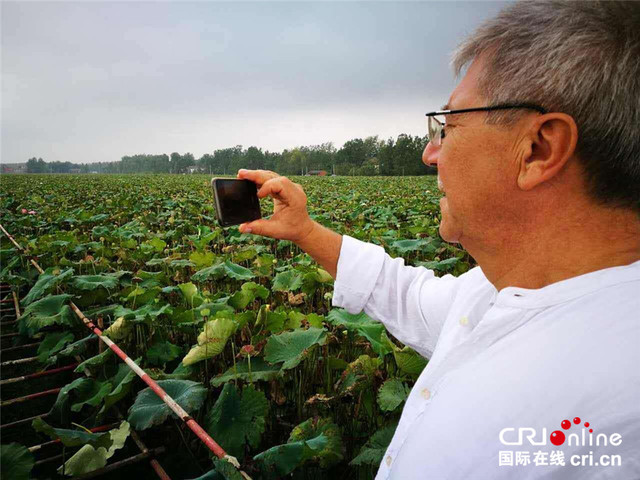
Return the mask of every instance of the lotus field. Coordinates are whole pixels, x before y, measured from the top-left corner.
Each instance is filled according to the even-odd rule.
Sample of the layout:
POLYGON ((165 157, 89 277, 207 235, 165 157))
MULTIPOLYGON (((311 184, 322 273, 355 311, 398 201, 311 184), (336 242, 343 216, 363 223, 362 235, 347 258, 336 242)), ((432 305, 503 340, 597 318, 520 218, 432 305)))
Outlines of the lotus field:
MULTIPOLYGON (((332 306, 333 278, 293 244, 218 227, 208 176, 15 175, 0 178, 0 223, 26 251, 22 253, 4 234, 0 236, 1 283, 9 286, 3 299, 16 294, 21 312, 14 325, 3 325, 2 334, 16 330, 2 350, 32 345, 30 371, 41 372, 79 363, 68 370, 57 394, 15 404, 4 400, 25 395, 26 381, 2 385, 2 424, 31 417, 17 429, 2 430, 2 478, 68 478, 103 469, 105 478, 158 478, 146 460, 109 472, 105 467, 137 453, 133 436, 163 453, 155 457, 172 479, 372 478, 391 439, 407 394, 428 361, 394 339, 383 326, 363 313, 355 316, 332 306), (230 455, 236 458, 245 477, 228 460, 217 458, 145 383, 84 324, 72 310, 71 301, 170 396, 230 455), (31 447, 55 441, 57 459, 39 463, 38 450, 31 447), (29 259, 34 259, 45 271, 40 275, 29 259)), ((462 250, 439 240, 438 192, 435 177, 419 177, 293 177, 306 189, 312 219, 341 233, 382 245, 390 255, 403 257, 407 263, 457 275, 471 268, 472 259, 462 250)), ((26 364, 18 363, 4 369, 2 379, 26 374, 26 364)), ((43 391, 52 388, 44 377, 29 381, 43 391)), ((272 211, 272 202, 262 200, 263 217, 272 211)))

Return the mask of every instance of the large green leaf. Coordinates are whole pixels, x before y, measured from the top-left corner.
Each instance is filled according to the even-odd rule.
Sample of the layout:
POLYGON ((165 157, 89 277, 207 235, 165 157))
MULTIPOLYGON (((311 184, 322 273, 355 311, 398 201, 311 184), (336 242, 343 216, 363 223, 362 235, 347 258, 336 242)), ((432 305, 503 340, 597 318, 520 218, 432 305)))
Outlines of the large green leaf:
POLYGON ((204 252, 194 251, 189 256, 189 260, 195 264, 196 268, 201 269, 199 268, 207 267, 211 266, 214 262, 216 258, 214 252, 204 252))
POLYGON ((30 477, 30 473, 35 463, 35 459, 26 447, 17 443, 6 444, 0 445, 0 478, 8 480, 28 480, 30 477))
POLYGON ((265 470, 276 473, 280 478, 288 475, 306 461, 314 457, 316 453, 321 451, 327 445, 328 441, 326 436, 321 434, 312 439, 293 442, 275 446, 253 457, 254 460, 261 462, 265 470))
POLYGON ((234 294, 228 301, 228 304, 235 308, 237 310, 241 310, 258 297, 264 300, 268 298, 269 294, 269 290, 264 287, 253 282, 247 282, 242 285, 241 289, 234 294))
POLYGON ((154 237, 152 238, 145 243, 147 243, 153 247, 155 251, 159 253, 163 251, 167 244, 162 240, 160 238, 154 237))
POLYGON ((65 282, 70 278, 71 278, 74 272, 73 268, 62 271, 57 267, 48 267, 39 277, 36 283, 29 292, 22 300, 21 303, 26 306, 37 300, 45 294, 50 292, 57 286, 65 282))
MULTIPOLYGON (((116 317, 122 317, 134 323, 149 322, 163 315, 170 315, 172 312, 172 308, 170 304, 158 301, 145 304, 134 310, 119 305, 112 314, 116 317)), ((150 291, 155 294, 155 293, 159 292, 158 288, 152 288, 150 291)))
POLYGON ((337 390, 342 394, 350 394, 369 389, 371 386, 377 370, 381 363, 380 357, 375 358, 366 355, 362 355, 349 364, 342 374, 340 379, 336 385, 337 390))
POLYGON ((198 294, 198 289, 193 283, 190 282, 186 283, 177 285, 180 290, 190 306, 195 307, 200 306, 203 302, 202 297, 198 294))
POLYGON ((433 270, 437 270, 442 272, 451 271, 453 270, 460 259, 455 257, 451 257, 443 260, 438 261, 436 260, 432 261, 420 262, 416 262, 416 265, 421 266, 433 270))
POLYGON ((217 387, 229 381, 236 380, 253 381, 269 381, 281 375, 280 367, 266 363, 263 358, 259 357, 246 359, 229 368, 227 371, 220 375, 211 379, 211 385, 217 387))
MULTIPOLYGON (((130 408, 128 420, 136 430, 143 430, 149 428, 154 425, 158 425, 164 422, 170 414, 175 415, 165 403, 149 388, 144 388, 138 395, 134 403, 130 408)), ((207 394, 207 389, 199 383, 187 380, 164 380, 156 383, 182 407, 186 412, 190 414, 197 410, 202 406, 207 394)))
POLYGON ((24 311, 22 315, 19 319, 21 332, 26 334, 32 336, 42 328, 56 324, 70 326, 74 326, 74 317, 70 308, 66 303, 72 296, 64 293, 60 295, 51 295, 35 302, 31 303, 24 311))
POLYGON ((398 378, 387 379, 379 389, 377 399, 381 410, 386 411, 393 411, 403 403, 409 395, 410 388, 398 378))
MULTIPOLYGON (((104 404, 101 410, 101 414, 105 412, 113 405, 126 396, 129 392, 134 381, 137 376, 135 372, 126 364, 119 364, 117 372, 109 381, 115 387, 104 398, 104 404)), ((140 358, 135 360, 135 364, 140 364, 140 358)))
POLYGON ((77 379, 63 387, 58 394, 56 401, 52 408, 51 413, 52 417, 57 419, 63 423, 67 423, 69 416, 69 411, 78 412, 86 405, 94 407, 100 404, 102 400, 112 389, 112 385, 108 382, 102 382, 89 378, 82 377, 77 379))
POLYGON ((277 472, 280 476, 285 476, 308 461, 316 462, 323 468, 327 468, 341 461, 343 457, 343 446, 339 428, 329 419, 311 418, 294 428, 287 443, 269 449, 255 456, 254 460, 260 461, 265 469, 277 472))
POLYGON ((436 251, 436 248, 431 244, 431 240, 419 239, 412 239, 410 240, 399 240, 392 243, 391 247, 401 254, 412 252, 420 252, 431 253, 436 251))
POLYGON ((303 285, 303 277, 301 273, 296 270, 292 269, 277 274, 273 280, 272 289, 274 291, 279 291, 286 292, 299 290, 303 285))
POLYGON ((127 337, 132 333, 134 326, 132 323, 123 316, 121 316, 116 319, 116 321, 107 328, 103 333, 106 336, 112 340, 117 341, 123 339, 127 337))
POLYGON ((98 434, 89 432, 82 430, 77 430, 54 428, 39 417, 32 421, 32 426, 35 431, 45 434, 52 440, 60 440, 66 447, 74 447, 89 444, 95 447, 103 447, 107 450, 112 444, 111 436, 109 432, 98 434))
POLYGON ((238 280, 248 280, 253 279, 255 275, 248 269, 232 262, 228 260, 223 264, 225 271, 225 275, 233 279, 238 280))
POLYGON ((99 354, 89 358, 77 366, 74 372, 78 373, 82 373, 86 368, 93 372, 97 371, 98 368, 103 366, 107 360, 109 360, 113 355, 113 351, 109 348, 108 348, 99 354))
POLYGON ((269 408, 269 404, 265 396, 261 391, 255 390, 253 386, 245 386, 241 395, 233 383, 229 382, 224 385, 223 389, 214 406, 207 415, 206 422, 206 427, 211 436, 219 441, 222 447, 233 456, 242 459, 244 455, 244 447, 247 443, 252 447, 257 447, 265 428, 265 416, 269 408))
POLYGON ((405 346, 402 350, 394 349, 393 353, 396 363, 401 371, 407 374, 415 376, 419 375, 425 367, 428 362, 428 360, 420 355, 408 346, 405 346))
POLYGON ((72 282, 73 287, 79 290, 93 291, 99 288, 103 288, 107 290, 111 290, 116 289, 119 285, 119 281, 116 277, 104 275, 83 275, 83 276, 75 276, 72 282))
POLYGON ((91 445, 85 445, 68 460, 58 469, 58 473, 63 473, 70 476, 76 476, 91 472, 105 466, 108 459, 112 457, 117 450, 123 447, 130 433, 130 424, 123 420, 118 428, 111 430, 107 432, 110 437, 111 445, 107 448, 100 446, 96 448, 91 445))
POLYGON ((147 289, 155 287, 163 287, 166 283, 166 277, 163 271, 157 272, 149 272, 141 270, 137 272, 136 276, 142 280, 138 285, 140 288, 147 289))
POLYGON ((382 461, 384 454, 394 435, 397 425, 386 427, 374 433, 361 449, 359 453, 350 463, 350 465, 358 466, 361 465, 367 465, 378 466, 382 461))
POLYGON ((328 322, 336 326, 341 326, 366 338, 370 343, 374 352, 380 355, 385 355, 392 352, 393 346, 387 335, 384 325, 372 319, 364 312, 354 315, 343 309, 332 309, 327 318, 328 322))
POLYGON ((39 346, 37 351, 38 355, 38 362, 45 362, 50 357, 64 348, 69 342, 73 341, 74 337, 73 333, 69 332, 53 332, 47 334, 42 342, 39 346))
POLYGON ((236 264, 228 260, 222 263, 202 269, 195 273, 191 278, 193 281, 202 283, 212 279, 217 279, 226 276, 233 279, 240 280, 251 280, 255 276, 251 270, 236 264))
POLYGON ((286 313, 282 312, 277 312, 267 311, 266 316, 265 327, 267 331, 274 333, 278 333, 282 332, 285 328, 288 317, 286 313))
POLYGON ((222 352, 230 336, 236 331, 237 325, 232 319, 222 317, 207 321, 204 326, 203 330, 198 337, 198 344, 191 349, 181 362, 186 366, 216 356, 222 352))
POLYGON ((314 345, 323 345, 326 340, 326 333, 323 329, 313 328, 307 330, 299 329, 293 331, 271 336, 268 341, 265 348, 265 360, 271 363, 275 363, 284 362, 281 367, 284 370, 293 368, 297 366, 309 352, 314 345))
MULTIPOLYGON (((188 238, 198 250, 202 250, 212 241, 218 236, 220 235, 220 231, 218 230, 209 231, 209 228, 205 226, 203 229, 202 233, 199 233, 199 235, 189 235, 188 238)), ((198 231, 200 232, 200 227, 198 231)))
POLYGON ((90 334, 90 335, 68 345, 54 355, 46 359, 45 364, 50 365, 57 363, 59 357, 70 357, 84 354, 86 352, 88 344, 92 341, 97 338, 95 334, 90 334))
POLYGON ((155 342, 147 351, 145 355, 150 364, 157 365, 161 365, 170 362, 179 357, 182 352, 181 348, 167 341, 160 342, 155 342))
POLYGON ((321 450, 314 452, 314 460, 318 461, 322 468, 327 468, 341 461, 343 457, 343 445, 339 427, 328 418, 319 418, 315 417, 309 419, 295 427, 291 433, 288 441, 292 442, 304 440, 311 440, 321 434, 327 438, 327 441, 321 450))

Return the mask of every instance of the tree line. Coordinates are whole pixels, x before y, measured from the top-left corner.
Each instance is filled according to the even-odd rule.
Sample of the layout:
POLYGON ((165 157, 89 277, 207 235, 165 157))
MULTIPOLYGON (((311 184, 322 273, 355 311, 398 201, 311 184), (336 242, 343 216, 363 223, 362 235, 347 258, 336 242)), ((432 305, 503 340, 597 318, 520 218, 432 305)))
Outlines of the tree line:
POLYGON ((41 159, 32 158, 27 161, 27 173, 172 173, 179 174, 197 172, 221 175, 233 175, 239 168, 272 170, 285 175, 303 175, 310 172, 323 171, 330 175, 364 175, 368 176, 383 175, 421 175, 434 173, 435 169, 427 167, 421 162, 421 156, 428 139, 424 137, 401 134, 395 139, 380 140, 377 136, 349 140, 338 150, 331 142, 310 146, 303 146, 278 152, 271 152, 252 146, 245 149, 240 145, 233 147, 216 150, 212 153, 206 153, 196 160, 192 153, 150 154, 140 154, 122 157, 121 161, 75 164, 68 162, 46 162, 41 159))

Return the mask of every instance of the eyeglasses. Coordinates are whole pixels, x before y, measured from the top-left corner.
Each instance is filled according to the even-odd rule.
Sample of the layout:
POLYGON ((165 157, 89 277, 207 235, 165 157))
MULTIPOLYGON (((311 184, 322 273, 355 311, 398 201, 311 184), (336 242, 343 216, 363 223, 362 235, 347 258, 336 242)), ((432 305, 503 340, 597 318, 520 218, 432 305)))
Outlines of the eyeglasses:
POLYGON ((458 114, 482 111, 490 111, 512 109, 529 109, 537 111, 542 114, 547 113, 545 109, 537 105, 533 104, 524 103, 522 104, 504 104, 486 107, 471 108, 455 110, 443 110, 426 113, 428 120, 428 137, 430 142, 435 146, 441 145, 442 139, 445 138, 445 133, 444 129, 445 123, 444 116, 447 115, 458 114), (441 119, 435 118, 442 115, 441 119))

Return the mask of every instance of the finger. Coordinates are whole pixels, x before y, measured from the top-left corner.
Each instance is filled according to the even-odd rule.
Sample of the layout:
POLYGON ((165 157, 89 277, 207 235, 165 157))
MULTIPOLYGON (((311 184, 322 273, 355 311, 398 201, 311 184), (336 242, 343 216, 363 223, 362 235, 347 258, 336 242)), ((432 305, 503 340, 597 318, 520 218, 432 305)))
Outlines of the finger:
POLYGON ((252 181, 260 186, 270 179, 280 176, 276 173, 271 171, 265 170, 252 170, 240 169, 237 174, 237 179, 246 179, 252 181))
POLYGON ((250 222, 244 223, 239 226, 239 231, 242 233, 250 233, 258 235, 276 238, 277 234, 277 226, 271 220, 265 219, 261 219, 250 222))
POLYGON ((263 198, 269 195, 275 197, 282 198, 283 197, 282 193, 285 188, 285 177, 277 177, 266 181, 258 191, 258 198, 263 198))
POLYGON ((269 195, 276 199, 286 203, 290 205, 294 204, 298 204, 300 200, 304 202, 306 198, 304 190, 296 188, 296 184, 294 183, 286 177, 277 177, 266 181, 258 191, 258 198, 263 198, 269 195))

